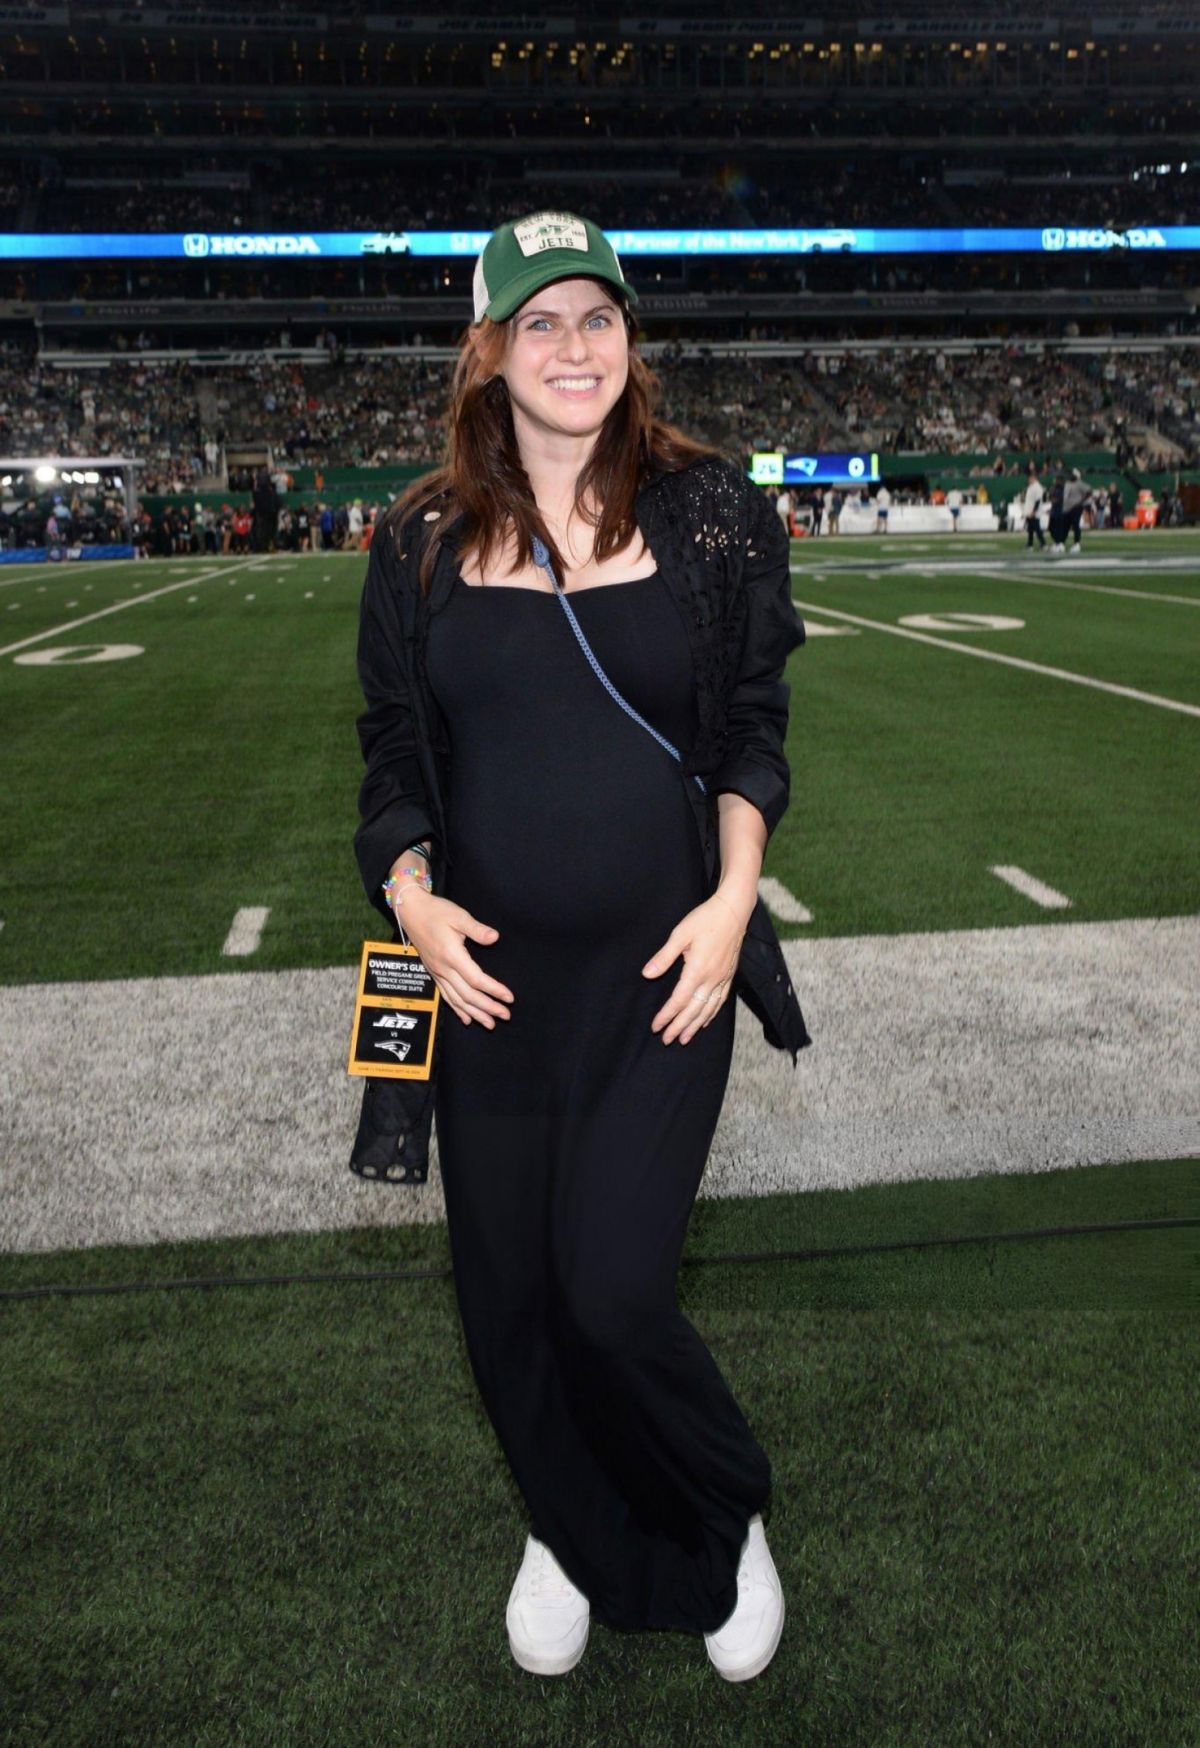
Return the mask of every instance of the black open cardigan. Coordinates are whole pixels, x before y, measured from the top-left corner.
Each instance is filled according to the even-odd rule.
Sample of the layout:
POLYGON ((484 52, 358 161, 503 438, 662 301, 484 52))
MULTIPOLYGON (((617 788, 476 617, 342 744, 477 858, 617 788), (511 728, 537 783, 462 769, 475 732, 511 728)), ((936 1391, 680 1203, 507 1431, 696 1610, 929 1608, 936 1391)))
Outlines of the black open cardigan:
MULTIPOLYGON (((736 791, 758 807, 771 834, 789 805, 790 773, 784 747, 791 690, 782 677, 788 655, 805 640, 805 628, 792 602, 788 536, 771 503, 735 463, 707 456, 684 469, 654 475, 636 497, 635 517, 687 629, 695 668, 698 732, 678 765, 700 834, 710 892, 719 879, 718 793, 736 791)), ((429 839, 434 892, 442 890, 451 859, 446 824, 450 748, 447 730, 426 675, 425 657, 429 619, 445 605, 458 573, 454 549, 463 518, 449 515, 446 493, 398 524, 385 513, 373 538, 361 603, 357 666, 367 708, 356 721, 367 770, 359 792, 355 851, 366 894, 387 925, 387 940, 402 938, 381 886, 397 856, 418 839, 429 839), (420 592, 416 571, 426 540, 440 541, 428 597, 420 592)), ((436 1042, 430 1081, 367 1078, 351 1167, 365 1176, 400 1182, 426 1182, 438 1054, 436 1042)), ((792 1055, 811 1043, 770 914, 759 897, 743 939, 734 989, 761 1022, 766 1041, 792 1055)))

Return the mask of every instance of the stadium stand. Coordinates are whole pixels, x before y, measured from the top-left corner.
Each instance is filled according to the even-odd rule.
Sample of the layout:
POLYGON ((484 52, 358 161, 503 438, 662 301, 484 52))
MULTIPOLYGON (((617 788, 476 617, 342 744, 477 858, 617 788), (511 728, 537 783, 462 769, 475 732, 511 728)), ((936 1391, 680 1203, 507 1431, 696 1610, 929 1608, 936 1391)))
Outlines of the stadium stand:
POLYGON ((386 470, 390 486, 437 456, 447 363, 468 315, 471 261, 409 255, 406 231, 484 229, 536 206, 584 207, 609 229, 784 226, 816 228, 1092 225, 1112 243, 1063 253, 812 254, 639 257, 626 263, 640 294, 644 349, 661 376, 668 415, 734 451, 829 447, 878 450, 893 471, 907 458, 939 457, 928 491, 961 459, 963 477, 1008 479, 1032 456, 1103 452, 1132 491, 1143 473, 1197 466, 1195 290, 1191 255, 1123 247, 1128 228, 1188 223, 1196 214, 1196 86, 1150 31, 1126 33, 1114 6, 1059 26, 1014 13, 1008 41, 999 14, 981 31, 966 7, 916 3, 898 26, 857 41, 834 19, 758 42, 710 4, 660 9, 653 33, 601 36, 580 18, 560 37, 544 19, 515 34, 503 6, 476 8, 477 29, 451 37, 413 23, 385 33, 361 7, 336 3, 319 16, 347 24, 345 38, 268 5, 256 30, 170 28, 154 14, 101 31, 81 10, 70 34, 31 26, 0 35, 12 120, 0 144, 0 223, 23 232, 376 230, 397 247, 339 260, 0 259, 0 441, 8 453, 137 454, 146 497, 235 491, 247 467, 285 467, 306 484, 319 470, 333 499, 367 469, 386 470))

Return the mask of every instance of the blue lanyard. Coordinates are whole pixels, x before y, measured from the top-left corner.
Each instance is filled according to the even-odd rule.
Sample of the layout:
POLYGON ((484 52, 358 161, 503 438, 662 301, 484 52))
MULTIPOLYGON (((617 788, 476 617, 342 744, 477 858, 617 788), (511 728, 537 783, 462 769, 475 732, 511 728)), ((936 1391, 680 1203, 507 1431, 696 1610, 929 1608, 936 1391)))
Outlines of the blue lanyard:
MULTIPOLYGON (((534 562, 546 571, 575 634, 592 668, 616 702, 636 721, 652 735, 678 762, 682 762, 679 750, 636 711, 617 690, 600 665, 590 647, 574 612, 556 578, 547 547, 535 534, 532 541, 534 562)), ((698 774, 693 773, 694 780, 702 793, 707 793, 705 785, 698 774)))

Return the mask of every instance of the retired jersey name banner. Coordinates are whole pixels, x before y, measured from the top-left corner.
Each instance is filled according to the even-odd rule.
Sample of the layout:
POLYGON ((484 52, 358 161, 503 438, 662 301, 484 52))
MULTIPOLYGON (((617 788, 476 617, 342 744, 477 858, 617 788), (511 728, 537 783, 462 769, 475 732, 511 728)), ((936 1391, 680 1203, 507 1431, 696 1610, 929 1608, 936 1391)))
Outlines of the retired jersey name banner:
POLYGON ((350 1075, 419 1080, 430 1078, 435 1030, 440 1004, 440 991, 413 944, 364 942, 357 989, 348 1066, 350 1075))

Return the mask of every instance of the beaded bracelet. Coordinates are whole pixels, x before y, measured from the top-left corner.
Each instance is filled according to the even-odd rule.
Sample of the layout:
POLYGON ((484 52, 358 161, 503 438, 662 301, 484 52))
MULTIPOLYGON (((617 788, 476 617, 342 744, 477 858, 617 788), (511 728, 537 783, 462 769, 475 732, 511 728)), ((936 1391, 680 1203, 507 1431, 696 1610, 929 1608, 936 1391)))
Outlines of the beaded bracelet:
POLYGON ((383 883, 383 889, 390 904, 393 900, 398 904, 404 902, 398 895, 402 884, 413 883, 432 891, 432 881, 430 875, 419 865, 402 867, 395 873, 388 876, 383 883), (411 881, 402 881, 401 876, 412 876, 411 881))
POLYGON ((387 891, 390 886, 397 886, 401 881, 402 874, 410 874, 419 886, 432 886, 432 877, 417 863, 414 867, 405 867, 396 871, 388 876, 383 883, 383 890, 387 891))

